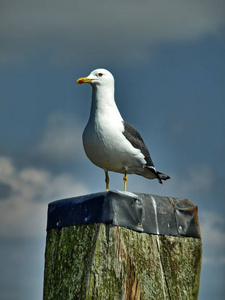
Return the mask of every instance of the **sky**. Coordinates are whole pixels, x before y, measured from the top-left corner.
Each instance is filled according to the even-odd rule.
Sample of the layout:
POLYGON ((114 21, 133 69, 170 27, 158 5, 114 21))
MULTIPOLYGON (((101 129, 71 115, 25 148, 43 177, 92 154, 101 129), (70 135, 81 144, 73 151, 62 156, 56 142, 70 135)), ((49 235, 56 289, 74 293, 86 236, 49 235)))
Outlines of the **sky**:
MULTIPOLYGON (((21 1, 0 0, 0 129, 0 266, 2 271, 0 275, 0 298, 4 300, 41 299, 42 295, 47 212, 48 203, 55 200, 97 192, 105 190, 104 172, 92 164, 85 155, 82 144, 82 132, 88 120, 91 102, 91 87, 87 85, 76 85, 77 78, 89 75, 94 68, 106 68, 114 75, 116 83, 116 102, 124 119, 138 129, 150 151, 154 164, 158 170, 170 175, 171 179, 162 184, 131 174, 128 179, 128 191, 187 198, 198 207, 203 247, 202 271, 199 300, 224 299, 225 289, 225 188, 224 158, 225 142, 225 2, 221 0, 210 1, 156 0, 90 1, 80 2, 69 0, 55 0, 21 1)), ((123 190, 123 174, 110 173, 110 189, 123 190)))

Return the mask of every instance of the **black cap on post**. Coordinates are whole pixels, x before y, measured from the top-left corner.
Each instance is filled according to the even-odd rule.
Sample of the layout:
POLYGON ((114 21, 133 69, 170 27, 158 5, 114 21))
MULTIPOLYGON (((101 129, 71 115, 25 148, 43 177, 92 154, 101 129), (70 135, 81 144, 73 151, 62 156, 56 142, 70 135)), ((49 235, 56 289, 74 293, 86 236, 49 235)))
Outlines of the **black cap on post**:
POLYGON ((117 191, 109 191, 66 199, 55 201, 49 204, 48 211, 48 215, 47 230, 52 229, 67 227, 77 224, 104 223, 128 228, 138 232, 161 235, 180 236, 199 238, 201 237, 197 213, 197 206, 194 206, 191 202, 186 199, 165 197, 155 195, 117 191))

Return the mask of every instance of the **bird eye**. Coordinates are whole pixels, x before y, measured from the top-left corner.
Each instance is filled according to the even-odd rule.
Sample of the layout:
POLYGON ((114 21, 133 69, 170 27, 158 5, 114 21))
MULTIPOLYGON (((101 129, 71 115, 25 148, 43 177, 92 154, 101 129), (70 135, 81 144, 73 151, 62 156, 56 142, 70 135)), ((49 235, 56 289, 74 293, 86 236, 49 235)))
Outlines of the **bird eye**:
POLYGON ((98 76, 101 77, 104 75, 102 73, 98 73, 98 76))

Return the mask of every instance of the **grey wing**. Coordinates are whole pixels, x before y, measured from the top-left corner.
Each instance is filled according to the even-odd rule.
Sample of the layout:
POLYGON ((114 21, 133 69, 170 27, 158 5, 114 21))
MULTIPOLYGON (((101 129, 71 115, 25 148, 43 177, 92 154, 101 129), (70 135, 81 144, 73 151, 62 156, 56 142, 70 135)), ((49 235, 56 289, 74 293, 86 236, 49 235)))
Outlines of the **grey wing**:
POLYGON ((147 162, 146 166, 153 167, 154 167, 154 165, 150 156, 150 154, 141 136, 137 130, 131 125, 128 123, 124 121, 123 122, 124 126, 124 130, 123 134, 126 138, 131 143, 134 148, 140 149, 142 153, 145 157, 146 162, 147 162))

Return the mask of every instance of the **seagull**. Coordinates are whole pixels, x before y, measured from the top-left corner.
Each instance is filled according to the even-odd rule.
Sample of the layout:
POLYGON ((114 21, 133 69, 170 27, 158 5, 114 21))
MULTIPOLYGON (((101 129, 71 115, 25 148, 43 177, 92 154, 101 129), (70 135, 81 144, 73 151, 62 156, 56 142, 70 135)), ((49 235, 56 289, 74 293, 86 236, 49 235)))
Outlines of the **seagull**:
POLYGON ((149 179, 157 179, 162 185, 162 180, 166 180, 171 177, 156 170, 153 163, 148 150, 141 136, 133 126, 123 120, 115 102, 114 93, 114 77, 107 69, 97 69, 93 71, 86 77, 79 78, 77 81, 78 84, 89 83, 92 87, 92 101, 90 115, 88 122, 83 133, 83 144, 86 155, 92 163, 104 170, 105 174, 106 191, 109 191, 109 177, 108 172, 111 171, 124 174, 124 191, 126 191, 127 187, 128 174, 136 174, 149 179))

